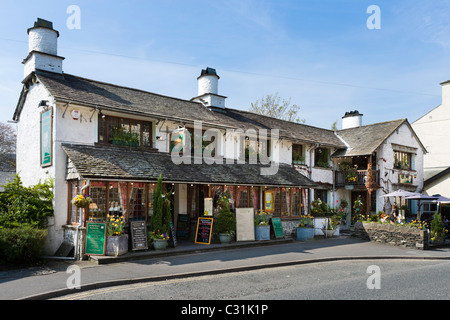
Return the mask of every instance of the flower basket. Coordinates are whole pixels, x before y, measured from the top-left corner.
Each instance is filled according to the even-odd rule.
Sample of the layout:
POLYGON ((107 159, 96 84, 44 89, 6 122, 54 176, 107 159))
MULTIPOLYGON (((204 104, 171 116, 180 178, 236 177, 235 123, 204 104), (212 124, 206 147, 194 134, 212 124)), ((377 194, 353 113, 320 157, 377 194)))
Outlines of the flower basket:
POLYGON ((88 195, 79 194, 72 199, 72 204, 78 208, 85 208, 92 202, 92 198, 88 195))

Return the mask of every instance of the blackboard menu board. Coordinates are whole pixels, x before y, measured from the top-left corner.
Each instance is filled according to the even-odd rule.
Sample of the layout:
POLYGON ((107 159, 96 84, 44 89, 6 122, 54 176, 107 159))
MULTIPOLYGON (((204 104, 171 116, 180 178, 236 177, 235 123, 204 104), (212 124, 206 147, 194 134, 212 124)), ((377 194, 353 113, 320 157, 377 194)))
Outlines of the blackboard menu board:
POLYGON ((146 225, 145 221, 134 221, 130 222, 130 227, 132 243, 132 250, 144 250, 148 249, 147 232, 146 225))
POLYGON ((197 229, 196 234, 195 243, 206 244, 210 244, 211 239, 211 235, 213 223, 213 218, 198 218, 197 229))
POLYGON ((177 237, 181 239, 189 239, 189 217, 188 215, 184 215, 178 214, 177 231, 177 237))
POLYGON ((271 218, 271 223, 272 229, 276 239, 283 238, 284 238, 284 235, 281 223, 281 219, 279 218, 271 218))
POLYGON ((87 222, 86 230, 85 253, 87 255, 105 255, 107 224, 105 223, 101 223, 87 222))
POLYGON ((170 231, 171 235, 169 240, 169 244, 170 246, 175 248, 177 244, 177 240, 174 228, 172 221, 170 221, 170 231))

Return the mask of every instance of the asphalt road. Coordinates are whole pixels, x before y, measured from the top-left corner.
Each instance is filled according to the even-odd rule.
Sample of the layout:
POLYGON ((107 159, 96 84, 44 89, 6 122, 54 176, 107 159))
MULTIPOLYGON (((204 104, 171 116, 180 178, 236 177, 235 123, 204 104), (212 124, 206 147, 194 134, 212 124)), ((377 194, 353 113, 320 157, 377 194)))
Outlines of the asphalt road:
POLYGON ((78 300, 184 300, 188 301, 225 300, 262 300, 266 301, 279 300, 334 300, 429 300, 449 299, 450 261, 391 260, 361 261, 337 261, 259 270, 184 279, 179 279, 141 284, 113 287, 60 297, 59 299, 78 300))

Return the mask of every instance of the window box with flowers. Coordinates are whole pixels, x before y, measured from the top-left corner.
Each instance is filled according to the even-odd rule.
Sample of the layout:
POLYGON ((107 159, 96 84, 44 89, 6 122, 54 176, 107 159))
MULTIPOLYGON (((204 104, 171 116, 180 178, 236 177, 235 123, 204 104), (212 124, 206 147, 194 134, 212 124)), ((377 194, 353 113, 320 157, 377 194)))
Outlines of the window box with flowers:
POLYGON ((255 215, 254 221, 255 227, 255 240, 270 240, 270 229, 269 222, 272 216, 271 214, 261 210, 259 210, 255 215))
POLYGON ((107 233, 106 250, 105 254, 108 256, 119 256, 124 254, 128 252, 128 234, 125 234, 124 229, 124 224, 123 217, 111 215, 107 215, 107 223, 108 221, 107 233))

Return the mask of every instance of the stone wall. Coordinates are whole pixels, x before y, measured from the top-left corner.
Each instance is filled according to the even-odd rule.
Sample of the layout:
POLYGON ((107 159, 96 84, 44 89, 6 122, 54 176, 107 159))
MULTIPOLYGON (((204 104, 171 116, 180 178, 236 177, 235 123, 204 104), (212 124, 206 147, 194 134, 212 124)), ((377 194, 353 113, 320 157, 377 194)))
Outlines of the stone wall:
POLYGON ((352 236, 371 241, 410 248, 425 250, 429 248, 428 241, 428 231, 407 226, 375 223, 365 223, 357 222, 351 232, 352 236))

